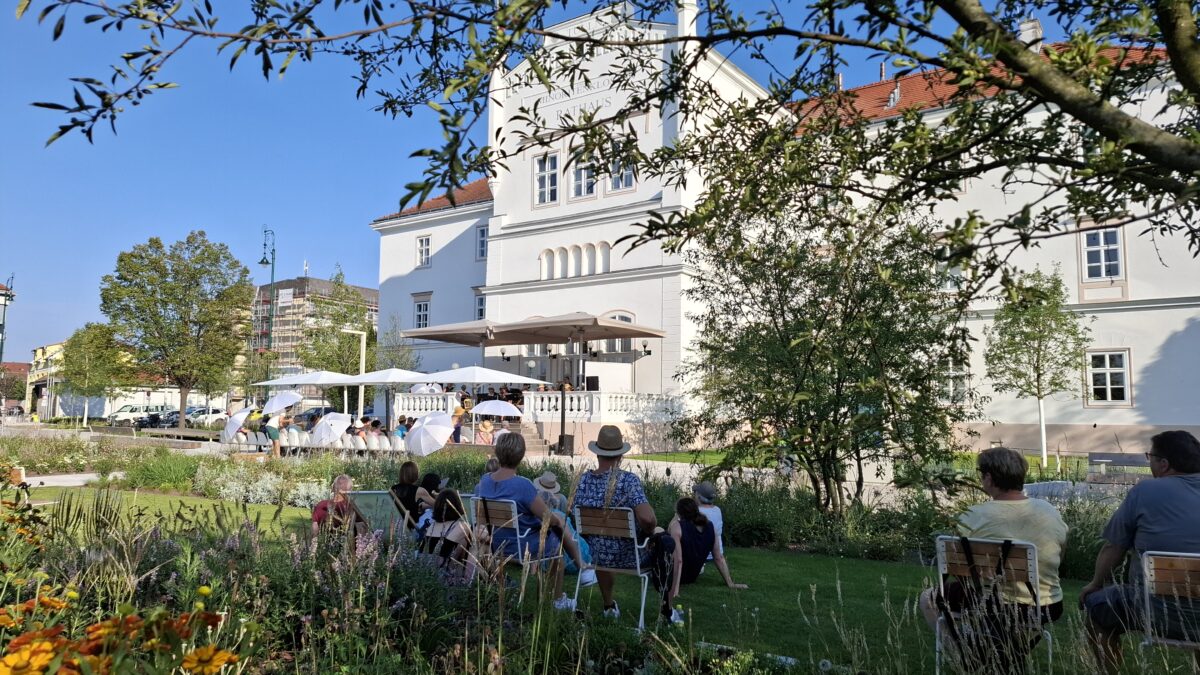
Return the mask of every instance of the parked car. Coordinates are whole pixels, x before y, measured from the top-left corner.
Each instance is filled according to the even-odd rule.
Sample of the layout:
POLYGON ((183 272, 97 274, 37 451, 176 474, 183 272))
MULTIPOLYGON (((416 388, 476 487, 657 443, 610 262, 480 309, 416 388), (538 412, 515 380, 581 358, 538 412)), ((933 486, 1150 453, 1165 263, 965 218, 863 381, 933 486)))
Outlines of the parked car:
POLYGON ((161 428, 174 428, 178 426, 179 416, 179 411, 167 411, 159 416, 158 424, 152 425, 161 428))
POLYGON ((197 407, 188 414, 186 422, 188 426, 198 427, 199 426, 207 426, 219 423, 223 423, 228 417, 224 410, 217 408, 213 408, 197 407))
POLYGON ((108 422, 110 426, 137 426, 137 420, 147 418, 152 414, 159 418, 163 413, 175 410, 174 406, 158 405, 141 405, 127 404, 108 416, 108 422))
POLYGON ((311 418, 324 416, 325 414, 338 411, 332 406, 322 406, 309 408, 293 417, 296 424, 302 427, 306 427, 311 418))

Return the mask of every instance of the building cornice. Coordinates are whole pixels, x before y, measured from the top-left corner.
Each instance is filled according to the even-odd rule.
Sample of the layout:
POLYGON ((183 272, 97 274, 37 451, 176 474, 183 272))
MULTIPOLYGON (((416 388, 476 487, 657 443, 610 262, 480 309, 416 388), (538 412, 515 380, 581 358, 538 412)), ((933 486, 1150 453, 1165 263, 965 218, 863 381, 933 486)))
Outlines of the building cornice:
POLYGON ((583 276, 558 279, 515 282, 482 288, 481 291, 484 296, 509 294, 543 290, 555 290, 599 285, 649 279, 655 279, 679 275, 684 272, 684 264, 647 267, 583 276))
POLYGON ((485 215, 490 217, 492 211, 493 201, 487 200, 445 209, 440 209, 427 212, 413 214, 371 223, 372 229, 382 234, 400 231, 411 228, 427 227, 432 223, 442 220, 450 222, 478 218, 485 215))
MULTIPOLYGON (((1200 308, 1200 296, 1182 296, 1180 297, 1158 298, 1104 302, 1083 303, 1071 304, 1063 307, 1068 311, 1083 314, 1103 314, 1152 309, 1177 309, 1200 308)), ((971 310, 970 314, 972 318, 989 319, 994 318, 997 308, 979 310, 971 310)))
POLYGON ((654 212, 667 213, 678 209, 678 207, 663 207, 660 194, 654 198, 633 203, 614 206, 589 211, 585 213, 570 213, 534 220, 527 220, 512 224, 506 223, 498 233, 489 233, 489 240, 495 241, 522 237, 531 233, 554 230, 568 230, 588 227, 637 216, 644 216, 654 212))

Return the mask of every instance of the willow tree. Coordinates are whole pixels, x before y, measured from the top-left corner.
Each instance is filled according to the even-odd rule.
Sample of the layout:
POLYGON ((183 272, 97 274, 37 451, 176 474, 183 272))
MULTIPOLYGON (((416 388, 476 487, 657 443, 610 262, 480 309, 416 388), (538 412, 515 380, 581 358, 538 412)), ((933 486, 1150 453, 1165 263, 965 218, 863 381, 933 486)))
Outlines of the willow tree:
MULTIPOLYGON (((104 76, 80 76, 64 101, 35 103, 65 116, 51 140, 70 134, 92 135, 177 84, 169 79, 179 55, 206 43, 228 57, 229 68, 251 61, 266 77, 317 59, 348 59, 358 71, 352 88, 385 115, 408 116, 431 107, 445 130, 441 140, 417 153, 429 160, 426 175, 406 186, 401 205, 503 169, 506 160, 538 146, 570 140, 575 156, 636 167, 637 175, 697 191, 701 204, 721 197, 697 179, 730 153, 750 162, 762 155, 758 120, 770 120, 791 133, 819 115, 834 114, 850 129, 871 125, 852 91, 840 91, 841 71, 874 58, 903 74, 925 72, 933 101, 898 100, 886 123, 875 124, 863 140, 873 158, 850 187, 873 201, 913 208, 950 198, 965 179, 978 178, 1028 186, 1025 196, 985 213, 963 203, 948 224, 947 256, 989 272, 1004 268, 1010 251, 1043 238, 1074 234, 1087 223, 1135 225, 1200 254, 1198 217, 1200 50, 1195 6, 1181 1, 1078 2, 947 0, 821 0, 769 3, 749 15, 733 0, 646 0, 608 5, 545 0, 435 0, 270 3, 250 2, 234 10, 202 0, 132 0, 110 4, 84 0, 17 0, 18 17, 34 8, 59 40, 79 22, 95 30, 129 34, 130 45, 111 68, 90 65, 104 76), (602 82, 613 93, 611 109, 580 108, 567 115, 546 116, 531 102, 505 128, 486 129, 489 96, 531 83, 561 96, 602 82), (723 98, 711 82, 711 68, 724 58, 718 51, 770 64, 763 96, 723 98), (635 117, 648 111, 681 132, 663 148, 647 149, 629 140, 635 117), (932 126, 916 110, 922 103, 939 109, 938 123, 932 126), (593 20, 566 28, 560 18, 590 12, 593 20), (1023 19, 1041 16, 1051 43, 1023 19), (836 109, 807 103, 834 100, 836 109), (677 31, 652 22, 677 22, 677 31)), ((720 224, 683 211, 644 221, 643 237, 676 243, 719 233, 720 224)), ((884 231, 895 225, 877 217, 867 225, 884 231)))
MULTIPOLYGON (((100 291, 102 312, 108 317, 118 336, 132 350, 139 369, 179 388, 179 411, 185 411, 190 391, 215 377, 213 373, 231 370, 245 340, 246 320, 253 295, 248 269, 235 258, 225 244, 210 242, 203 231, 192 231, 186 238, 167 247, 157 236, 118 255, 115 271, 103 277, 100 291)), ((180 414, 179 427, 185 427, 185 416, 180 414)))

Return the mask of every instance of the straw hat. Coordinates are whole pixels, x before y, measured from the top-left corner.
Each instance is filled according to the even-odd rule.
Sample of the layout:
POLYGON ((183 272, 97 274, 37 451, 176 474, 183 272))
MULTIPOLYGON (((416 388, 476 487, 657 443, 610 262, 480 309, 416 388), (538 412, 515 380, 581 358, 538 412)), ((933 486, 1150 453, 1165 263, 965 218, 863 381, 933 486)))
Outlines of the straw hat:
POLYGON ((550 471, 546 471, 535 481, 536 487, 545 492, 556 494, 560 492, 560 486, 554 473, 550 471))
POLYGON ((596 441, 590 442, 588 446, 589 450, 601 457, 619 457, 628 452, 631 448, 630 444, 624 442, 621 430, 613 425, 604 425, 599 430, 596 441))
POLYGON ((493 429, 493 423, 489 420, 485 420, 479 424, 480 430, 486 433, 490 433, 493 429))

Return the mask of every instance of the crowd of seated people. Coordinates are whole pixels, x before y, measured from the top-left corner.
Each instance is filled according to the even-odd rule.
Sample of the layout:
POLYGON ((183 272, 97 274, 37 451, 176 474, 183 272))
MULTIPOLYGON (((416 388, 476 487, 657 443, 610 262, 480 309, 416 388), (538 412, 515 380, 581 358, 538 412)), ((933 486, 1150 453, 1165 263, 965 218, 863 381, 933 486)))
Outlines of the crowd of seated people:
MULTIPOLYGON (((656 570, 665 562, 670 576, 655 579, 662 595, 662 619, 678 623, 684 617, 672 606, 712 561, 726 587, 747 588, 734 581, 724 554, 717 489, 710 483, 695 484, 692 496, 679 499, 665 531, 660 526, 638 477, 620 466, 629 447, 616 427, 604 426, 588 448, 596 457, 596 467, 580 475, 570 497, 552 471, 531 480, 518 474, 525 456, 525 438, 515 433, 500 434, 471 498, 511 501, 516 507, 518 523, 491 523, 489 528, 472 527, 469 501, 432 471, 421 475, 415 461, 404 462, 390 494, 423 551, 435 555, 459 574, 466 571, 475 546, 509 558, 540 560, 553 581, 556 609, 575 610, 575 601, 561 591, 563 570, 569 564, 582 575, 581 586, 598 582, 604 616, 619 617, 621 612, 614 597, 615 571, 637 568, 656 570), (570 517, 576 507, 631 509, 639 541, 650 542, 644 548, 628 537, 579 535, 570 517)), ((1144 630, 1147 620, 1140 565, 1129 565, 1129 580, 1114 579, 1114 573, 1130 553, 1165 551, 1200 555, 1200 530, 1194 519, 1200 511, 1200 442, 1186 431, 1169 431, 1152 436, 1146 455, 1153 478, 1133 485, 1105 527, 1092 581, 1084 587, 1078 600, 1101 673, 1117 672, 1122 659, 1121 635, 1144 630)), ((976 463, 980 486, 989 499, 966 510, 958 519, 958 534, 973 539, 1028 541, 1036 546, 1039 585, 1031 587, 1014 578, 997 587, 997 602, 1025 617, 1024 627, 1037 627, 1061 619, 1065 600, 1058 574, 1067 543, 1067 527, 1056 507, 1048 501, 1028 497, 1023 490, 1028 466, 1023 454, 1006 447, 980 451, 976 463)), ((980 611, 971 579, 946 579, 940 588, 923 592, 917 604, 931 626, 955 624, 964 612, 980 611)), ((1196 641, 1200 636, 1200 602, 1186 598, 1156 599, 1148 606, 1163 636, 1196 641)), ((314 535, 322 526, 345 527, 360 521, 350 500, 351 479, 343 475, 334 479, 330 498, 319 502, 311 517, 314 535)), ((1003 640, 989 642, 992 649, 1011 649, 1010 662, 1021 660, 1041 634, 1033 630, 1031 642, 1003 640)))

